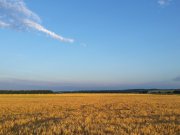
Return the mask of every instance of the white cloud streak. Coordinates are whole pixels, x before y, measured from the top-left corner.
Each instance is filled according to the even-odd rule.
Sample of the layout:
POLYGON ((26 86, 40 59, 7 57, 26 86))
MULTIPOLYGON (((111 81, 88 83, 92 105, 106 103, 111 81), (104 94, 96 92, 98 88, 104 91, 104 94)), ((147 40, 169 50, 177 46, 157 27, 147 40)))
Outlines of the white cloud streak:
POLYGON ((47 29, 43 26, 40 24, 41 20, 39 16, 27 8, 23 0, 0 0, 0 28, 8 28, 17 30, 21 30, 25 31, 34 30, 44 33, 53 38, 63 42, 67 42, 71 43, 75 41, 74 40, 69 38, 65 38, 47 29))
POLYGON ((26 25, 27 26, 39 31, 45 33, 50 36, 54 38, 55 39, 65 42, 71 42, 71 43, 75 41, 72 39, 65 38, 59 35, 58 35, 55 33, 48 30, 41 25, 32 21, 28 20, 24 20, 24 22, 26 25))

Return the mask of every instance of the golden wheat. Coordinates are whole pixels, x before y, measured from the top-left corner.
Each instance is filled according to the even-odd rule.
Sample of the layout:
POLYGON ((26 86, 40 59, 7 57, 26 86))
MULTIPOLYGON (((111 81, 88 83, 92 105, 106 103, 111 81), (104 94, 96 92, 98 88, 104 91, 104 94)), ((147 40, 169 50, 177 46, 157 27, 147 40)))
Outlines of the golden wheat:
POLYGON ((99 134, 136 135, 144 134, 151 135, 180 135, 180 96, 174 95, 153 95, 119 94, 62 94, 58 95, 0 95, 0 135, 20 135, 18 134, 29 135, 39 134, 46 135, 54 135, 63 134, 67 135, 76 134, 83 134, 87 135, 90 134, 94 135, 99 134))

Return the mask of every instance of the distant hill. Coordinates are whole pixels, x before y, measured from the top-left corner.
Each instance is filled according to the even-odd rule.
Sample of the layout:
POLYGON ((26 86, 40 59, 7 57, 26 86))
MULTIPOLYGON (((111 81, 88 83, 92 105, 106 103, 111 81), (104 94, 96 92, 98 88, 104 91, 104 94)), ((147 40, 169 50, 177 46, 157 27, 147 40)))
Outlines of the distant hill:
POLYGON ((0 90, 0 94, 53 94, 54 92, 50 90, 0 90))

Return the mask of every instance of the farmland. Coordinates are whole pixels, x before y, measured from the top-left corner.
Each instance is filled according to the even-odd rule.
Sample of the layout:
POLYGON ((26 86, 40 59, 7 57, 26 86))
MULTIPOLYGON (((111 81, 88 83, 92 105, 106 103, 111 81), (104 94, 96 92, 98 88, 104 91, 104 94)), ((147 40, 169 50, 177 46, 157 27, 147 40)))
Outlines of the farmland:
POLYGON ((176 135, 180 134, 180 96, 176 95, 172 95, 130 94, 49 94, 45 95, 41 94, 23 95, 15 95, 17 94, 9 95, 0 95, 0 135, 4 135, 21 134, 25 135, 28 134, 42 134, 46 135, 57 134, 104 134, 121 134, 126 135, 151 134, 158 134, 163 135, 167 134, 176 135))

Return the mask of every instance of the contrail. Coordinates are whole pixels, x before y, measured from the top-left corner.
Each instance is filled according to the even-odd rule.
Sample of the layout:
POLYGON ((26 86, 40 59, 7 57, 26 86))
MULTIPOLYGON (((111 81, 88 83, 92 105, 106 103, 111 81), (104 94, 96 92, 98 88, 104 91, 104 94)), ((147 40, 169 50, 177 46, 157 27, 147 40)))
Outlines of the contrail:
POLYGON ((65 42, 71 42, 71 43, 75 41, 73 39, 65 38, 59 35, 58 35, 55 33, 48 30, 39 24, 29 20, 24 20, 24 22, 26 25, 27 26, 35 29, 41 32, 43 32, 52 37, 55 39, 65 42))
POLYGON ((71 43, 75 41, 74 40, 69 38, 64 38, 63 36, 59 35, 54 32, 50 31, 40 24, 41 20, 39 16, 38 15, 27 8, 23 0, 0 0, 0 28, 8 28, 18 30, 28 31, 31 30, 36 30, 38 31, 46 34, 53 38, 63 42, 67 42, 71 43))

